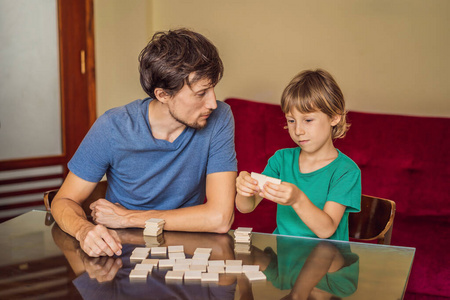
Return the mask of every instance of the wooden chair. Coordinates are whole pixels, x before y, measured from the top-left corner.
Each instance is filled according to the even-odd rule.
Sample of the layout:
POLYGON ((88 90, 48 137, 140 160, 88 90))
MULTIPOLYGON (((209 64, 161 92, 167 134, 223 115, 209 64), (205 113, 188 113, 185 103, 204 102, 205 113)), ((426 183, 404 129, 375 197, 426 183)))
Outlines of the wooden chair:
MULTIPOLYGON (((89 216, 91 211, 89 207, 91 203, 95 201, 100 198, 104 198, 106 193, 107 185, 107 181, 100 181, 95 188, 91 194, 83 204, 82 206, 86 214, 89 216)), ((50 211, 51 205, 51 203, 53 200, 58 191, 58 189, 53 189, 55 190, 51 190, 44 193, 44 203, 47 210, 48 211, 50 211)))
POLYGON ((390 245, 394 219, 395 215, 396 205, 394 201, 366 195, 362 195, 361 200, 361 211, 358 213, 349 213, 349 232, 350 238, 362 241, 370 241, 377 240, 378 244, 390 245))

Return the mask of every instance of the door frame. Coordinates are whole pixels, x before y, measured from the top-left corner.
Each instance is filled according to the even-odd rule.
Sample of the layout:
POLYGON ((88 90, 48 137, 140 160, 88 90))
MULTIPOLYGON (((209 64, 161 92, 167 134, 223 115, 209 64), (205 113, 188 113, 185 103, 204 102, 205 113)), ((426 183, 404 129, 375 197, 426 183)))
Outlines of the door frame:
POLYGON ((94 25, 93 0, 68 1, 64 0, 57 0, 58 10, 59 48, 60 61, 61 115, 62 155, 5 160, 0 161, 0 171, 30 168, 55 165, 62 165, 64 169, 63 176, 67 174, 67 163, 73 155, 87 132, 96 119, 96 101, 95 68, 94 25))

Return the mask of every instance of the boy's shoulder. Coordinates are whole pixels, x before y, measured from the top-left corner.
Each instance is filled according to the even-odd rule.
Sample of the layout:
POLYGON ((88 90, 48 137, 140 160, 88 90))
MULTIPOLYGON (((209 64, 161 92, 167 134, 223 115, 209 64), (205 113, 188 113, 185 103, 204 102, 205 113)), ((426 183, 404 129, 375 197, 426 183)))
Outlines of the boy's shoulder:
POLYGON ((345 165, 347 169, 353 170, 352 169, 360 171, 359 167, 350 157, 343 153, 338 149, 337 150, 339 154, 338 155, 340 165, 345 165))

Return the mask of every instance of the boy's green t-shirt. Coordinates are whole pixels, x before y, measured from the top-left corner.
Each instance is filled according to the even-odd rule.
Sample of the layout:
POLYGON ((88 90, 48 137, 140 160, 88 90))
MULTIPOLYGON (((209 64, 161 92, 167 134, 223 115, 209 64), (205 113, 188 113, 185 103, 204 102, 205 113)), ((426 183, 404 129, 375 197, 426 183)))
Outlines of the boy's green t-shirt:
MULTIPOLYGON (((300 173, 299 164, 299 156, 302 148, 297 147, 278 150, 269 160, 267 165, 263 172, 264 175, 281 179, 281 181, 288 182, 294 184, 307 195, 311 202, 319 208, 323 210, 324 206, 327 201, 333 201, 341 204, 347 207, 340 223, 336 231, 329 239, 349 241, 348 218, 349 212, 356 212, 360 211, 361 198, 361 173, 359 167, 347 156, 338 150, 338 157, 332 162, 326 166, 320 169, 310 173, 300 173)), ((311 237, 317 237, 304 223, 298 216, 291 206, 286 206, 277 204, 277 227, 274 232, 276 234, 311 237)))

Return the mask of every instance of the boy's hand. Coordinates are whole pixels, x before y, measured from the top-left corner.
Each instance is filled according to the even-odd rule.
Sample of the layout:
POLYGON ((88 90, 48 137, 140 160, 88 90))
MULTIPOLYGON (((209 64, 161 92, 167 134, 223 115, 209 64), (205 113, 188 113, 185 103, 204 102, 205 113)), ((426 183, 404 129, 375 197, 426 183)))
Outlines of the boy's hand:
POLYGON ((262 197, 282 205, 287 205, 292 206, 301 201, 301 197, 303 193, 296 185, 287 182, 283 182, 280 184, 276 184, 268 182, 264 185, 264 189, 258 194, 262 197))
POLYGON ((258 186, 258 181, 251 177, 249 173, 245 171, 241 171, 239 175, 236 179, 236 185, 237 193, 245 197, 250 197, 255 195, 259 193, 261 191, 260 190, 258 186))

